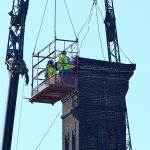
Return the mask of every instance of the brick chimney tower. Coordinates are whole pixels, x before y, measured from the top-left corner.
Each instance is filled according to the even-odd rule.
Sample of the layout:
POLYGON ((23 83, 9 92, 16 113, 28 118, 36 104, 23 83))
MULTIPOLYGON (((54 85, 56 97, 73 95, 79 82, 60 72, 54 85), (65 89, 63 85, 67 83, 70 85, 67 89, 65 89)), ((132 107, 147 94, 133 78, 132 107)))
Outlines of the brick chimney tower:
POLYGON ((79 57, 78 63, 77 86, 76 90, 71 93, 66 97, 62 100, 63 104, 63 113, 62 117, 63 127, 63 134, 62 132, 63 140, 63 150, 126 150, 126 114, 127 112, 125 96, 126 96, 129 86, 129 80, 133 73, 135 69, 135 64, 127 64, 115 63, 97 60, 84 58, 79 57))

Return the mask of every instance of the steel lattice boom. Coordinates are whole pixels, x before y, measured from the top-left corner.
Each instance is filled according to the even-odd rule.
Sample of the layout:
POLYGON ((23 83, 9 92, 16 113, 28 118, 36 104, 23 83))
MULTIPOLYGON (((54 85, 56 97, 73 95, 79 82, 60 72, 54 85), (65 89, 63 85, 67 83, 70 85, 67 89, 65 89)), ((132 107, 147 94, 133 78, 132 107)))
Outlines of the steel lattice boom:
POLYGON ((115 62, 119 63, 121 62, 119 49, 118 38, 117 33, 116 22, 114 10, 113 1, 111 0, 105 0, 105 7, 106 13, 105 20, 104 20, 106 32, 107 44, 108 54, 108 58, 110 62, 115 62))
MULTIPOLYGON (((114 10, 113 0, 105 0, 105 6, 106 14, 104 22, 105 23, 106 35, 107 41, 108 57, 109 61, 112 62, 121 63, 120 53, 119 48, 117 32, 116 24, 116 20, 114 10)), ((126 149, 128 150, 132 150, 131 140, 129 127, 128 116, 126 111, 126 149)))
POLYGON ((8 43, 7 47, 6 58, 5 62, 7 66, 7 68, 10 74, 9 90, 8 91, 7 106, 6 110, 5 123, 3 137, 2 150, 10 150, 11 148, 11 144, 13 129, 14 120, 16 103, 18 87, 19 79, 19 75, 25 75, 26 80, 26 84, 28 84, 29 80, 28 74, 28 70, 25 63, 23 59, 24 36, 25 28, 25 22, 28 8, 29 0, 14 0, 13 2, 12 11, 8 13, 11 17, 10 25, 9 30, 8 43))

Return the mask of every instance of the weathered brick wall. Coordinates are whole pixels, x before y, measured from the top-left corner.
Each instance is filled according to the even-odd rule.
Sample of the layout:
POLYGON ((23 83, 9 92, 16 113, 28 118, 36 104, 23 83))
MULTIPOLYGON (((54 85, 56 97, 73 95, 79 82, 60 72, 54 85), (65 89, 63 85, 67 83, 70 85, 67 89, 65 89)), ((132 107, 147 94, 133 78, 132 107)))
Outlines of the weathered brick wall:
POLYGON ((129 80, 132 75, 136 65, 119 64, 89 59, 83 58, 79 58, 78 63, 78 85, 76 94, 69 97, 63 103, 63 117, 62 115, 63 123, 63 150, 125 150, 126 144, 126 124, 125 120, 126 106, 125 98, 128 88, 129 80))
POLYGON ((62 127, 63 131, 62 129, 63 135, 63 139, 62 137, 63 141, 62 146, 63 146, 63 150, 76 150, 80 148, 78 148, 79 146, 79 122, 78 118, 75 117, 75 111, 77 99, 78 98, 77 96, 73 94, 73 96, 69 96, 64 102, 63 100, 63 117, 62 115, 63 122, 62 126, 64 127, 62 127))

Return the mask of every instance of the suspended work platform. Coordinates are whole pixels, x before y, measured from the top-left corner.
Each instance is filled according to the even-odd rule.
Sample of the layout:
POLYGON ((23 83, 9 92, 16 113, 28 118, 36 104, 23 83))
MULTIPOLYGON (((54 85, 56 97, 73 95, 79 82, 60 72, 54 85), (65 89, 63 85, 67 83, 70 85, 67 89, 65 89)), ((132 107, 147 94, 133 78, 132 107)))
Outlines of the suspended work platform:
POLYGON ((77 49, 77 41, 64 40, 60 39, 56 39, 49 44, 44 48, 38 52, 37 53, 33 53, 32 58, 33 61, 32 66, 32 89, 30 102, 46 103, 54 105, 58 100, 59 101, 72 92, 77 86, 77 68, 77 63, 78 53, 76 49, 77 49), (70 68, 66 71, 60 71, 59 69, 59 65, 61 65, 59 61, 59 58, 62 53, 62 51, 65 51, 67 56, 69 60, 70 61, 66 64, 70 66, 70 68), (49 61, 53 61, 54 72, 52 76, 51 77, 47 77, 45 76, 47 69, 47 65, 49 61), (61 47, 61 50, 57 49, 61 47))
MULTIPOLYGON (((36 88, 32 90, 32 102, 47 103, 53 104, 60 100, 64 97, 71 92, 72 92, 72 90, 76 88, 76 78, 74 77, 70 77, 70 83, 65 84, 64 82, 61 83, 58 78, 57 82, 55 82, 55 77, 54 75, 53 80, 51 83, 49 80, 47 80, 42 83, 36 88)), ((56 77, 59 78, 60 78, 58 74, 56 77)))

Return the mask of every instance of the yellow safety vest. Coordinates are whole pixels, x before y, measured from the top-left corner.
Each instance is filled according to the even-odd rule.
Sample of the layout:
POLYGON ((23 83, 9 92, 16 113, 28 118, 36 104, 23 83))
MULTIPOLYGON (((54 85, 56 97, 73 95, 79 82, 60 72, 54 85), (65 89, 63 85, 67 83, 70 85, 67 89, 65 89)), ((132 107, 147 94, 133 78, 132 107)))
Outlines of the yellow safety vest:
POLYGON ((53 71, 55 71, 53 66, 47 66, 45 73, 45 76, 48 76, 50 79, 54 74, 55 72, 53 71))
POLYGON ((48 67, 48 71, 47 69, 48 73, 48 76, 51 78, 54 74, 54 67, 48 67))
POLYGON ((69 70, 70 68, 70 64, 68 64, 69 58, 68 57, 64 55, 60 55, 59 60, 59 68, 58 66, 59 70, 60 71, 65 70, 69 70))

